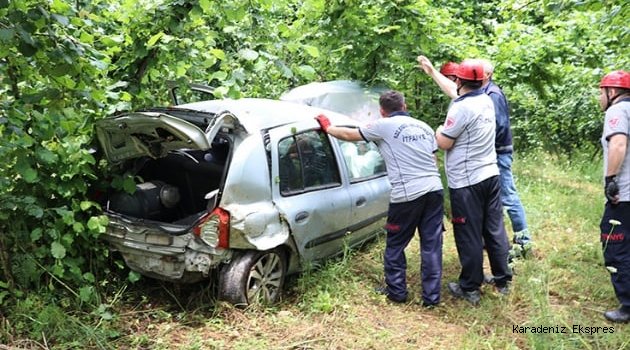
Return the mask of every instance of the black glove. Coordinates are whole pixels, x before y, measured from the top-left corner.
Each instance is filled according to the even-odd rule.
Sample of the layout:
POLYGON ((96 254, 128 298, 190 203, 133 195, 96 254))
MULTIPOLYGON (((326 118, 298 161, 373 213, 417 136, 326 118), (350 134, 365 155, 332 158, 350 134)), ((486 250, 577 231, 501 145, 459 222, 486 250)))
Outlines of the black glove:
POLYGON ((619 193, 619 189, 618 185, 616 181, 616 175, 611 175, 613 176, 606 176, 605 179, 605 195, 608 200, 612 203, 614 203, 615 199, 615 198, 619 193))

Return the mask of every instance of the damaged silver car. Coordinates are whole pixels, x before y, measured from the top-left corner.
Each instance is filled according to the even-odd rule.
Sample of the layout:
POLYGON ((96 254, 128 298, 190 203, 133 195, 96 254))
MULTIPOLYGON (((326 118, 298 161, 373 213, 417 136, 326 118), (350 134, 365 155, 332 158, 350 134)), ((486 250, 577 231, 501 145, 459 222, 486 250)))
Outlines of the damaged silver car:
POLYGON ((352 126, 358 122, 341 114, 292 102, 262 99, 212 100, 118 115, 97 122, 96 133, 104 154, 117 172, 131 175, 136 181, 134 193, 110 190, 103 208, 110 221, 104 237, 113 250, 119 251, 130 269, 149 277, 179 283, 190 283, 213 278, 218 285, 218 298, 239 305, 279 302, 286 275, 302 270, 307 262, 316 262, 340 254, 347 247, 357 246, 383 232, 390 188, 383 161, 374 144, 341 142, 321 132, 314 116, 325 112, 334 124, 352 126))

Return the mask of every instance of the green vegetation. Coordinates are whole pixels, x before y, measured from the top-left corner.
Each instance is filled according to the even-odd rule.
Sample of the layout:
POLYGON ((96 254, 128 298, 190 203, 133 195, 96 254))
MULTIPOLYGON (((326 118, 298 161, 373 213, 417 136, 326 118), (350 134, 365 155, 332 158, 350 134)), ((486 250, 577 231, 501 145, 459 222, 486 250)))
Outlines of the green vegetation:
MULTIPOLYGON (((290 348, 376 348, 403 343, 411 347, 463 347, 622 348, 628 344, 620 334, 535 337, 511 334, 507 324, 570 324, 601 325, 599 312, 615 303, 603 266, 596 232, 601 194, 600 169, 591 167, 598 154, 602 118, 596 102, 597 84, 603 73, 629 67, 628 1, 570 0, 415 1, 269 0, 235 1, 186 0, 136 1, 0 0, 0 318, 0 342, 25 347, 75 348, 79 345, 94 348, 126 347, 133 348, 281 347, 290 348), (289 88, 313 81, 353 78, 403 91, 413 114, 435 127, 443 120, 448 101, 418 68, 414 58, 422 52, 438 65, 445 61, 481 56, 496 62, 495 80, 504 88, 511 104, 518 157, 517 166, 520 188, 534 230, 538 233, 538 258, 518 263, 514 294, 505 301, 491 296, 481 310, 467 310, 446 298, 446 306, 430 312, 413 305, 389 306, 367 291, 380 276, 380 244, 299 278, 286 302, 276 309, 239 311, 223 306, 213 307, 206 286, 186 288, 161 285, 128 272, 118 258, 112 257, 98 239, 107 222, 87 192, 108 176, 105 165, 90 149, 94 146, 93 121, 121 111, 169 103, 165 88, 168 79, 182 86, 190 82, 213 85, 216 97, 277 97, 289 88), (391 317, 383 312, 384 307, 399 311, 391 317)), ((447 278, 458 270, 451 241, 446 240, 447 278)))
POLYGON ((17 345, 55 344, 54 349, 88 348, 177 349, 245 349, 258 348, 281 349, 410 349, 623 349, 629 347, 628 326, 608 323, 602 317, 602 312, 617 306, 608 271, 604 268, 598 228, 603 203, 599 176, 602 164, 585 157, 578 160, 536 152, 527 155, 518 155, 515 164, 517 182, 536 241, 534 256, 517 262, 510 296, 499 296, 490 286, 484 285, 481 306, 474 308, 464 301, 453 299, 446 290, 446 283, 457 278, 459 267, 450 224, 445 234, 443 290, 442 304, 433 310, 420 307, 420 287, 418 241, 414 240, 407 249, 409 289, 413 299, 405 304, 391 304, 371 290, 382 281, 382 253, 385 241, 380 239, 357 251, 352 251, 318 269, 310 270, 291 279, 283 302, 273 308, 240 310, 225 304, 216 304, 207 285, 178 286, 145 279, 135 284, 118 282, 124 288, 107 293, 99 309, 66 313, 68 300, 32 296, 22 299, 5 320, 2 330, 2 342, 17 345), (567 334, 516 333, 513 327, 538 327, 550 327, 559 330, 566 326, 567 334), (574 327, 614 327, 614 333, 589 334, 573 332, 574 327))

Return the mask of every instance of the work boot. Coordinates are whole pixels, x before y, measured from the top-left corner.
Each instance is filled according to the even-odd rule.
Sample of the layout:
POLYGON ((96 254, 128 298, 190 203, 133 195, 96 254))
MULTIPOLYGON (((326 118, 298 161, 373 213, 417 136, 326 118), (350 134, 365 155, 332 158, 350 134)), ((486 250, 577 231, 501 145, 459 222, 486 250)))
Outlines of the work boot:
POLYGON ((404 303, 407 301, 406 298, 397 298, 393 297, 385 286, 379 286, 374 288, 374 290, 377 294, 381 295, 385 295, 390 301, 397 303, 404 303))
POLYGON ((502 295, 508 295, 510 292, 509 286, 506 284, 502 286, 496 285, 495 286, 495 291, 502 295))
POLYGON ((463 299, 467 301, 473 305, 478 305, 480 301, 480 294, 479 290, 469 291, 463 291, 458 283, 451 282, 447 284, 450 293, 457 298, 463 299))
POLYGON ((613 322, 622 323, 628 323, 630 320, 630 307, 625 307, 623 306, 618 309, 610 311, 605 312, 604 315, 606 319, 613 322))
POLYGON ((484 275, 484 280, 483 282, 490 285, 495 284, 494 276, 492 275, 484 275))

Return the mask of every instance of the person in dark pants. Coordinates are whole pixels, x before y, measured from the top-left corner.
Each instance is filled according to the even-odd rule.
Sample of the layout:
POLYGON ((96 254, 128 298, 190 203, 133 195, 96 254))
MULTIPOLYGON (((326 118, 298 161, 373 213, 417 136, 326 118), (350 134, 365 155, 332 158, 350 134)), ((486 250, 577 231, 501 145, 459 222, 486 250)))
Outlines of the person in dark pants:
POLYGON ((440 289, 442 272, 443 218, 443 189, 434 153, 438 150, 433 130, 425 123, 411 117, 407 111, 403 95, 395 91, 389 91, 382 94, 379 99, 381 118, 358 128, 331 126, 327 116, 321 115, 316 118, 323 131, 337 138, 348 141, 372 141, 376 143, 385 162, 389 180, 392 186, 386 228, 387 234, 384 258, 384 270, 386 287, 376 289, 395 302, 406 302, 408 295, 406 276, 406 258, 404 250, 418 230, 420 236, 422 295, 423 306, 436 306, 440 301, 440 289))
MULTIPOLYGON (((484 91, 494 102, 496 126, 495 133, 495 150, 497 154, 497 163, 500 175, 501 199, 503 206, 506 210, 511 222, 514 235, 513 239, 514 247, 511 252, 513 257, 525 256, 531 252, 533 242, 531 234, 528 228, 525 211, 517 191, 512 171, 513 153, 512 136, 508 102, 503 92, 492 80, 494 68, 491 62, 485 59, 478 60, 484 66, 484 78, 482 82, 482 87, 484 91)), ((436 83, 446 95, 454 99, 458 97, 457 87, 455 83, 453 72, 457 64, 452 62, 448 62, 442 66, 438 72, 427 57, 420 55, 417 59, 420 66, 436 83)), ((490 276, 489 281, 493 281, 490 276)))
POLYGON ((494 144, 496 123, 493 101, 483 91, 484 68, 480 60, 465 60, 459 64, 456 74, 457 96, 449 108, 445 122, 436 132, 438 146, 446 151, 446 169, 450 196, 455 240, 460 262, 462 267, 458 282, 448 283, 449 290, 455 297, 462 298, 474 305, 480 303, 480 287, 484 279, 483 270, 483 256, 484 242, 487 251, 491 269, 494 276, 495 286, 500 293, 505 294, 509 293, 508 284, 513 277, 508 265, 509 243, 504 226, 500 190, 499 172, 494 144))
POLYGON ((607 200, 602 219, 600 223, 601 237, 605 265, 611 273, 611 281, 620 304, 620 308, 603 313, 605 318, 611 321, 625 323, 630 322, 630 151, 628 151, 628 140, 630 136, 630 73, 623 71, 614 71, 604 76, 600 84, 600 105, 605 113, 604 127, 601 141, 604 152, 604 192, 607 200))

